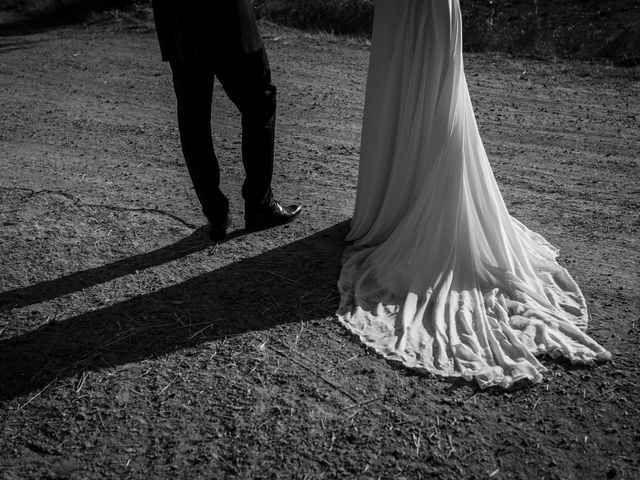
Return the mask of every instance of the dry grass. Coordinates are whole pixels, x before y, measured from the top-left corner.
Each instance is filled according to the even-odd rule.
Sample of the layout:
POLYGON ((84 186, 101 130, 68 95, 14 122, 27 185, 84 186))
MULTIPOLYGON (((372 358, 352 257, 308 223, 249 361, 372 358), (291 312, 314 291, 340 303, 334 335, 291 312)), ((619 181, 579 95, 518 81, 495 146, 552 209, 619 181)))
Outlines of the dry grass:
MULTIPOLYGON (((585 0, 461 0, 463 15, 465 48, 469 51, 500 51, 515 54, 526 54, 547 58, 553 56, 587 58, 607 58, 623 65, 635 65, 640 63, 640 6, 633 0, 607 1, 585 0)), ((253 0, 257 16, 285 25, 313 31, 362 36, 370 36, 375 0, 253 0)), ((62 20, 75 21, 88 19, 94 21, 126 17, 150 22, 152 16, 149 2, 138 0, 0 0, 0 9, 17 9, 29 18, 41 21, 62 20)))
MULTIPOLYGON (((637 64, 640 60, 640 6, 632 0, 613 1, 555 0, 461 0, 463 15, 465 49, 472 51, 499 51, 517 54, 530 54, 543 57, 555 56, 570 57, 600 57, 612 59, 624 64, 637 64)), ((370 35, 373 15, 373 0, 256 0, 255 4, 258 14, 274 21, 299 28, 357 35, 370 35)))
POLYGON ((136 16, 140 18, 150 18, 150 11, 149 2, 138 0, 0 0, 0 10, 10 10, 18 13, 18 17, 30 22, 50 22, 54 23, 63 22, 72 22, 88 20, 104 20, 106 11, 110 17, 117 17, 123 14, 130 16, 136 16))

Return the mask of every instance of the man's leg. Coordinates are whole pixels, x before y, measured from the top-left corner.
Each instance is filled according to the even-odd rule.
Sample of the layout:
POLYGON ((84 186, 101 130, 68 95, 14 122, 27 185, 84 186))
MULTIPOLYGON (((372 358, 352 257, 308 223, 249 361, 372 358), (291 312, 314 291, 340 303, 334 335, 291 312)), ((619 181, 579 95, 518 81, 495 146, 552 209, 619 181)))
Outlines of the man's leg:
POLYGON ((213 68, 209 65, 192 62, 170 61, 173 77, 173 82, 177 100, 178 122, 182 149, 185 161, 204 214, 211 223, 218 223, 223 222, 229 212, 229 202, 219 188, 220 178, 218 161, 214 151, 211 132, 211 107, 214 77, 213 68))
POLYGON ((271 185, 273 169, 275 120, 276 116, 276 88, 271 82, 271 73, 265 50, 261 50, 229 60, 215 67, 215 73, 229 98, 238 108, 242 116, 242 155, 246 177, 243 185, 242 192, 245 203, 245 213, 271 205, 272 201, 271 185))

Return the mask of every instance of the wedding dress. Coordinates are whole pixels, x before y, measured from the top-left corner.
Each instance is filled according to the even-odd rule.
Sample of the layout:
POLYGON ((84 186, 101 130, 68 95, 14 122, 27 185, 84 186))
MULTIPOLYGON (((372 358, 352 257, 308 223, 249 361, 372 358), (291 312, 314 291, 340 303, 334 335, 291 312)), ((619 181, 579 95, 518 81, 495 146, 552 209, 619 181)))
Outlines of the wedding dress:
POLYGON ((588 320, 585 298, 567 271, 556 263, 557 249, 509 215, 497 185, 479 135, 463 69, 461 19, 458 0, 377 0, 364 114, 356 205, 347 240, 354 243, 345 250, 339 283, 341 302, 337 315, 340 321, 366 344, 390 360, 396 360, 409 367, 442 375, 475 379, 482 388, 495 385, 506 387, 521 379, 539 382, 545 367, 535 358, 539 355, 563 356, 575 363, 586 364, 609 359, 611 354, 584 333, 588 320))

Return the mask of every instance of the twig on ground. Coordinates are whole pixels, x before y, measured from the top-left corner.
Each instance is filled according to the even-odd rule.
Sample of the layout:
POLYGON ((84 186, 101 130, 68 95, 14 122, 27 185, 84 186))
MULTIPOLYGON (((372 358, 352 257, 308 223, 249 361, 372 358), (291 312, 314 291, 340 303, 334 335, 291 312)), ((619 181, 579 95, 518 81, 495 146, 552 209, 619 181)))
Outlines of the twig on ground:
POLYGON ((44 352, 40 352, 43 353, 45 357, 47 357, 48 362, 37 372, 31 378, 32 383, 36 377, 37 378, 43 371, 49 367, 49 365, 54 361, 50 359, 49 358, 44 352))
POLYGON ((262 427, 267 423, 277 417, 277 414, 276 414, 269 416, 269 417, 258 425, 257 424, 257 428, 261 428, 262 427))
POLYGON ((343 366, 349 362, 359 357, 360 355, 361 354, 356 354, 351 357, 338 365, 328 370, 327 372, 333 371, 334 370, 340 366, 343 366))
POLYGON ((343 407, 343 410, 348 410, 354 408, 358 408, 367 405, 383 398, 384 398, 384 395, 380 395, 371 399, 360 402, 356 404, 345 407, 343 407))
POLYGON ((275 303, 276 307, 280 310, 282 310, 282 306, 280 304, 274 296, 270 294, 266 295, 275 303))
MULTIPOLYGON (((309 371, 315 375, 336 390, 356 403, 359 403, 359 400, 352 395, 341 387, 325 377, 325 376, 315 370, 304 363, 290 356, 288 356, 282 351, 276 348, 269 344, 268 347, 277 353, 288 359, 309 371)), ((286 348, 293 352, 301 357, 306 359, 303 355, 295 351, 285 344, 277 340, 274 340, 282 345, 286 348)))
POLYGON ((301 335, 304 329, 304 323, 301 319, 300 324, 300 329, 298 333, 296 334, 294 344, 296 345, 299 343, 301 335))
POLYGON ((352 413, 349 417, 345 418, 345 422, 351 420, 359 411, 360 410, 356 410, 356 411, 352 413))
POLYGON ((190 228, 197 228, 197 226, 192 224, 173 214, 157 208, 135 207, 126 207, 115 205, 93 204, 79 202, 79 197, 60 190, 54 190, 44 189, 35 191, 33 189, 21 187, 10 187, 0 186, 1 189, 8 190, 21 190, 27 192, 29 197, 31 197, 43 194, 58 195, 62 196, 70 200, 75 204, 82 207, 97 208, 102 208, 110 210, 128 212, 155 213, 163 215, 173 219, 178 222, 190 228))
POLYGON ((479 452, 480 452, 479 448, 468 453, 459 459, 462 461, 466 460, 469 457, 479 452))
POLYGON ((532 408, 532 411, 535 411, 540 401, 540 398, 537 398, 532 408))
POLYGON ((199 330, 195 333, 189 337, 189 341, 190 340, 202 333, 204 331, 213 326, 213 323, 209 323, 209 324, 199 330))
POLYGON ((19 406, 18 406, 17 410, 19 411, 26 407, 28 405, 50 387, 57 379, 57 377, 52 380, 43 388, 34 395, 25 403, 19 406))
POLYGON ((162 388, 160 392, 158 394, 159 396, 163 394, 174 382, 178 379, 179 375, 176 375, 166 386, 162 388))
POLYGON ((85 381, 88 376, 88 372, 84 371, 86 372, 83 372, 79 381, 78 384, 75 389, 76 393, 79 393, 82 388, 83 388, 85 381))
POLYGON ((586 403, 597 400, 598 399, 617 390, 620 387, 616 386, 615 386, 611 388, 604 391, 599 394, 595 395, 592 397, 585 400, 585 404, 586 403))
POLYGON ((285 276, 269 270, 268 273, 272 274, 274 276, 284 280, 288 282, 293 284, 297 284, 298 282, 297 280, 293 280, 285 276))

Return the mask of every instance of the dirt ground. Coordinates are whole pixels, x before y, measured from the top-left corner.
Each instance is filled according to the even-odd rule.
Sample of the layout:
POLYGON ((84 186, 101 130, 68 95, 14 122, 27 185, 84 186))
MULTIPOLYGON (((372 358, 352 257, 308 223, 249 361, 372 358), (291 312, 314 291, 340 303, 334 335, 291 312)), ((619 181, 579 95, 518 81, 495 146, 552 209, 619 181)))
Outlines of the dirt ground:
POLYGON ((169 67, 161 62, 154 32, 113 23, 15 33, 0 37, 0 479, 297 478, 437 478, 634 479, 640 475, 639 345, 640 72, 596 63, 536 60, 484 54, 466 55, 466 72, 484 142, 511 214, 561 248, 561 263, 569 268, 588 299, 591 315, 590 334, 614 354, 610 363, 582 369, 545 358, 549 370, 542 384, 514 389, 481 391, 473 384, 417 374, 391 365, 365 349, 332 318, 338 304, 336 284, 348 221, 354 205, 360 128, 368 53, 367 41, 306 33, 262 24, 279 96, 275 193, 282 201, 306 205, 301 219, 290 225, 256 233, 243 232, 240 190, 239 117, 219 87, 215 94, 215 143, 222 162, 223 187, 230 197, 236 221, 228 240, 215 246, 206 240, 202 217, 180 154, 169 67))

